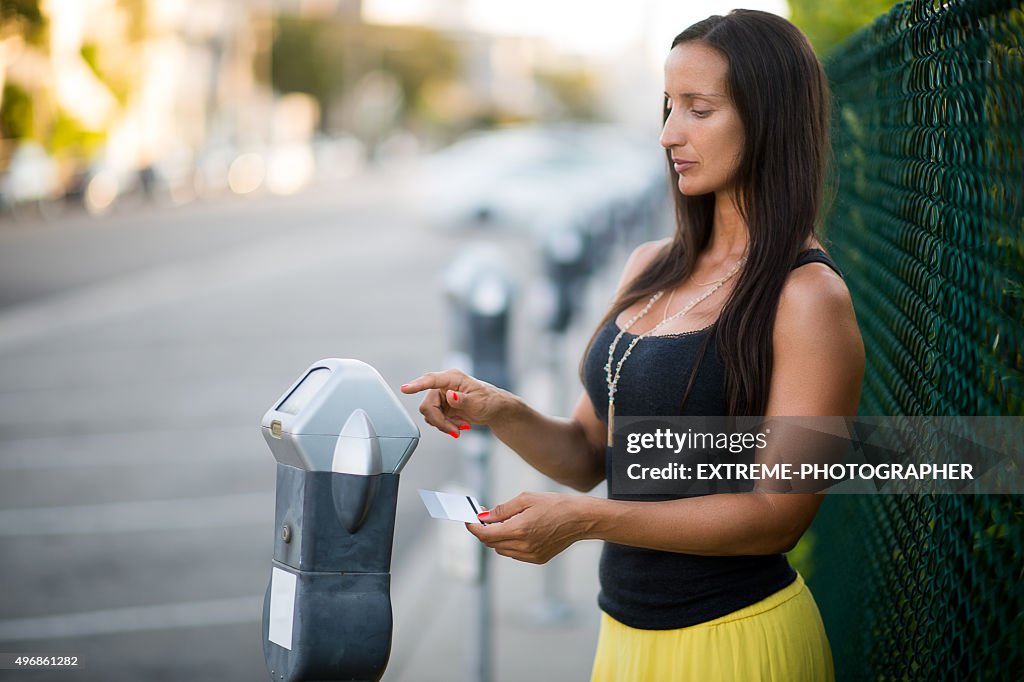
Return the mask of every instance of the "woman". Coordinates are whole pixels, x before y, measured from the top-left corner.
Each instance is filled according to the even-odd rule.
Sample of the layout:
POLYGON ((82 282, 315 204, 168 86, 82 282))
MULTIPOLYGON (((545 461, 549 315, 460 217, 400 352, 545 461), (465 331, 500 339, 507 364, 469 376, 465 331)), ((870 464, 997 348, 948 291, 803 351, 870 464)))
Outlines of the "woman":
MULTIPOLYGON (((539 471, 580 491, 588 491, 606 477, 610 420, 619 415, 739 415, 820 416, 856 414, 865 354, 844 281, 814 235, 828 153, 829 93, 823 72, 805 37, 785 19, 763 12, 738 10, 697 23, 676 37, 665 64, 665 120, 660 142, 668 154, 675 191, 677 227, 673 238, 640 246, 627 261, 616 299, 591 340, 581 368, 585 390, 569 420, 542 416, 515 396, 455 371, 430 373, 402 387, 407 394, 428 390, 420 409, 427 423, 454 436, 471 423, 482 424, 539 471)), ((501 555, 542 564, 579 539, 605 540, 600 569, 602 621, 592 680, 832 680, 831 653, 813 597, 783 556, 808 528, 822 500, 820 495, 753 492, 643 501, 526 492, 480 516, 487 524, 469 530, 501 555)))

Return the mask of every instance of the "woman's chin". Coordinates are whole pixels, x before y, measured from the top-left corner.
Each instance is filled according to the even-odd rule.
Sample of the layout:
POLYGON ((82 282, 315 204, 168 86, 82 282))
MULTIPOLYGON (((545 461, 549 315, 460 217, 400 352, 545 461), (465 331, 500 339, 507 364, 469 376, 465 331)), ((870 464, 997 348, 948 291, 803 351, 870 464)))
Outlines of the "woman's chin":
POLYGON ((693 197, 707 194, 711 192, 706 188, 697 183, 681 178, 677 185, 678 189, 684 196, 693 197))

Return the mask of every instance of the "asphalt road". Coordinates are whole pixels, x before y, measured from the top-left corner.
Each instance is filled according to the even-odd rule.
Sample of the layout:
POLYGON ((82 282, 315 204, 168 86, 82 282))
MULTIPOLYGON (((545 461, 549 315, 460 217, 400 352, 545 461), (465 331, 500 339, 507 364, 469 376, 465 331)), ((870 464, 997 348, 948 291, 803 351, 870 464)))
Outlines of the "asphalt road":
MULTIPOLYGON (((425 226, 407 196, 412 177, 374 175, 289 198, 228 199, 173 209, 140 208, 99 219, 69 212, 53 223, 0 224, 0 571, 0 654, 27 653, 78 657, 78 670, 0 671, 0 680, 265 680, 259 617, 269 574, 273 532, 274 461, 259 432, 262 413, 311 362, 324 357, 354 357, 374 365, 393 386, 442 365, 451 332, 440 281, 441 271, 474 240, 463 233, 440 233, 425 226)), ((402 563, 427 520, 414 489, 436 488, 458 476, 458 450, 442 434, 427 433, 403 474, 393 565, 394 581, 415 568, 402 563)), ((530 247, 511 235, 500 246, 525 281, 534 267, 530 247)), ((532 353, 524 332, 516 347, 520 356, 532 353)), ((414 416, 418 398, 401 398, 414 416)))

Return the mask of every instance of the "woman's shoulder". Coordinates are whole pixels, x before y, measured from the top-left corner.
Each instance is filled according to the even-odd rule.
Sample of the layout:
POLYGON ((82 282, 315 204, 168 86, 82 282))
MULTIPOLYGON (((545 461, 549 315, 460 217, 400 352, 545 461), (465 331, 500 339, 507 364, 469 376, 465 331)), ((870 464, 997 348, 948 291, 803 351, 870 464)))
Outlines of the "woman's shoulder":
POLYGON ((824 262, 811 262, 792 270, 785 281, 779 300, 773 333, 774 345, 778 352, 806 353, 813 350, 835 353, 838 357, 854 363, 863 362, 863 346, 850 293, 843 278, 824 262))
POLYGON ((636 247, 626 261, 618 287, 620 291, 625 285, 642 273, 655 257, 672 243, 671 237, 645 242, 636 247))
POLYGON ((845 281, 829 264, 819 261, 805 263, 791 270, 787 277, 780 295, 777 318, 780 322, 789 319, 812 318, 825 320, 848 312, 852 313, 852 301, 845 281))
POLYGON ((806 266, 813 263, 817 263, 825 265, 841 277, 843 276, 841 271, 838 266, 817 240, 812 240, 805 244, 804 248, 797 256, 790 270, 792 270, 806 266))
POLYGON ((829 414, 844 415, 855 414, 865 367, 865 349, 857 323, 851 297, 844 280, 824 262, 811 262, 790 271, 785 282, 779 299, 773 331, 772 388, 766 413, 793 415, 829 414))

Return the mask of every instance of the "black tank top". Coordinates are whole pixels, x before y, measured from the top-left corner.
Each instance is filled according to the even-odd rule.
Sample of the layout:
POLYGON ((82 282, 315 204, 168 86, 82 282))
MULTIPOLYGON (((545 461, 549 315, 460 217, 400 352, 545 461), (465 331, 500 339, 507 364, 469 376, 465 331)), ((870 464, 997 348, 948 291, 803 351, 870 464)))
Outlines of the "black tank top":
MULTIPOLYGON (((790 584, 797 577, 784 555, 705 556, 646 549, 605 542, 599 568, 601 591, 597 600, 601 609, 617 620, 633 628, 657 630, 681 628, 712 620, 754 603, 790 584)), ((680 334, 647 337, 633 348, 616 390, 616 414, 641 416, 686 415, 727 415, 724 364, 712 338, 706 347, 689 399, 682 405, 682 398, 692 366, 713 326, 680 334)), ((584 385, 599 418, 607 422, 607 387, 604 367, 608 348, 619 329, 614 318, 599 331, 584 364, 584 385)), ((824 263, 842 275, 827 254, 817 248, 802 252, 793 268, 812 262, 824 263)), ((617 363, 633 335, 625 333, 613 361, 617 363)), ((611 448, 606 451, 606 460, 610 460, 611 448)))

